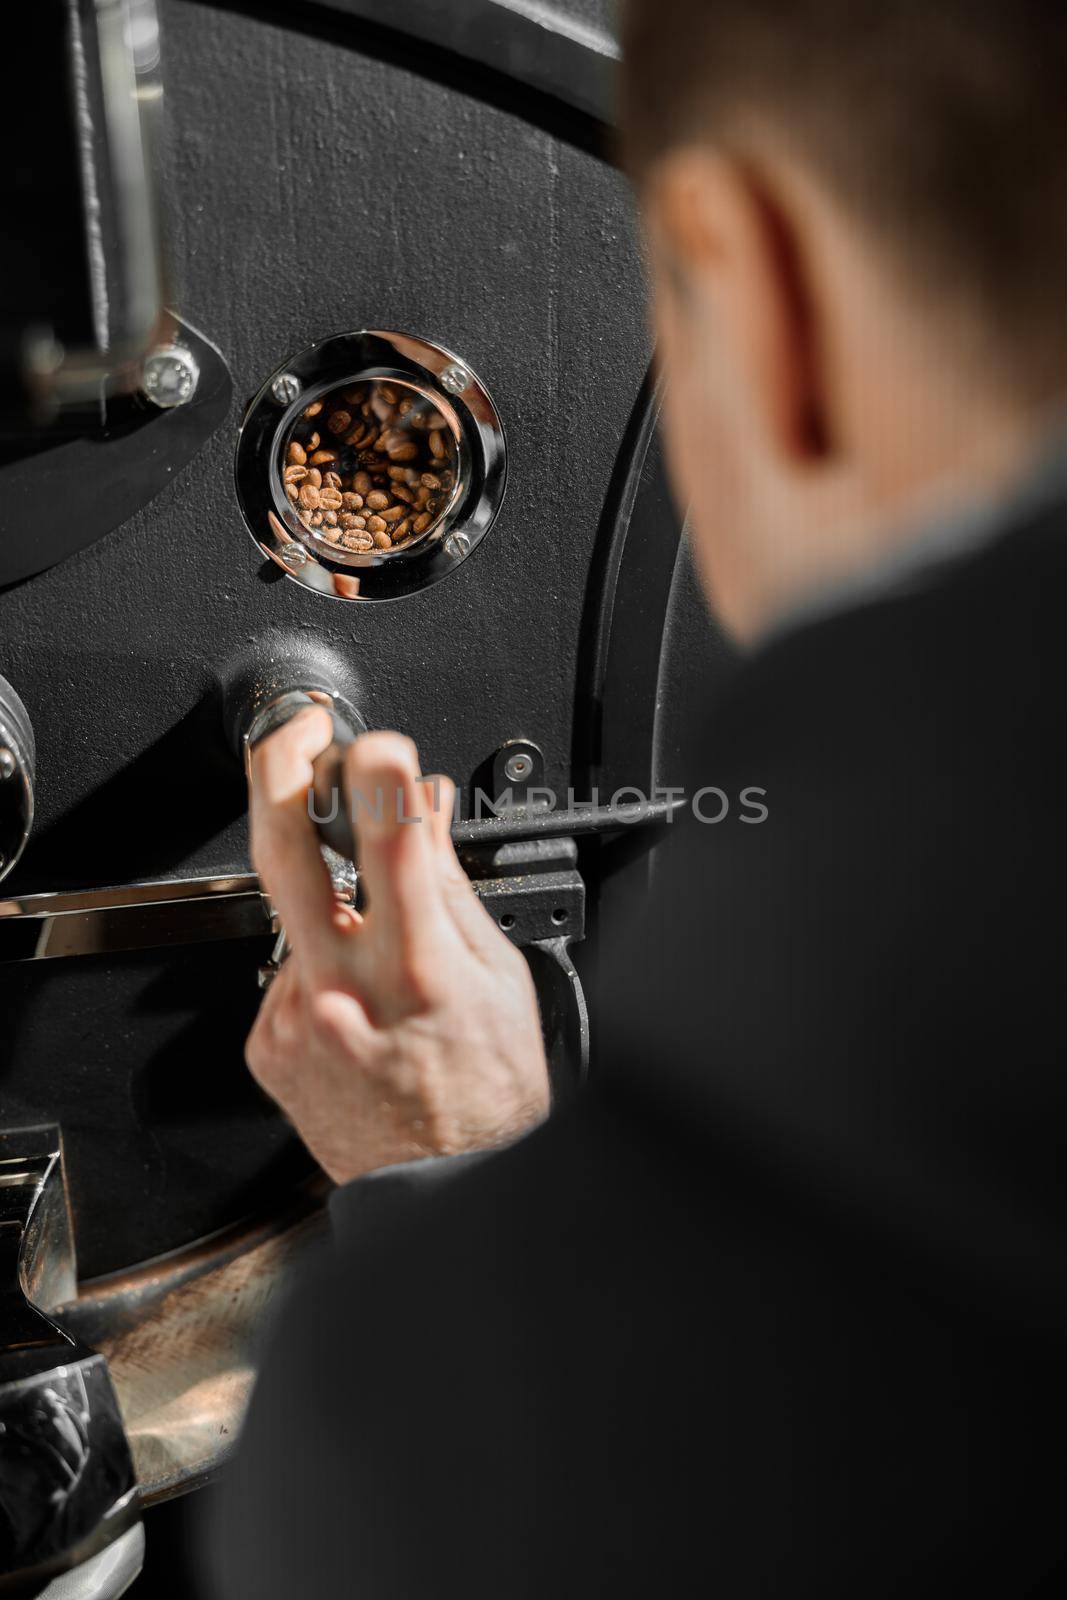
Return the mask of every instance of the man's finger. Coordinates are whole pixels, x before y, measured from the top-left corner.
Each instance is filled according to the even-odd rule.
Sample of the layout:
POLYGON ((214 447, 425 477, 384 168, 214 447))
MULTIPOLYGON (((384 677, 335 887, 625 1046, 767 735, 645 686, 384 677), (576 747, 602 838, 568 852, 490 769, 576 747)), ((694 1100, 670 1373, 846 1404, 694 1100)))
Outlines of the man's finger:
POLYGON ((251 809, 253 859, 265 889, 287 931, 296 956, 317 965, 334 961, 339 939, 334 926, 335 898, 314 827, 308 813, 307 794, 312 777, 312 762, 329 744, 333 736, 332 722, 325 710, 309 707, 257 745, 252 758, 251 809))
POLYGON ((446 925, 432 815, 419 779, 417 753, 412 742, 397 733, 364 734, 354 742, 345 759, 345 779, 354 830, 359 842, 359 864, 369 899, 368 933, 394 955, 417 959, 419 950, 431 950, 446 925))
POLYGON ((423 798, 423 806, 427 813, 435 848, 444 856, 446 851, 451 854, 451 828, 455 803, 456 787, 452 780, 446 776, 438 774, 420 779, 423 798))
POLYGON ((440 774, 422 780, 425 802, 432 810, 432 831, 441 875, 444 900, 453 922, 473 953, 487 956, 498 950, 503 936, 478 897, 459 861, 451 835, 456 789, 451 779, 440 774))

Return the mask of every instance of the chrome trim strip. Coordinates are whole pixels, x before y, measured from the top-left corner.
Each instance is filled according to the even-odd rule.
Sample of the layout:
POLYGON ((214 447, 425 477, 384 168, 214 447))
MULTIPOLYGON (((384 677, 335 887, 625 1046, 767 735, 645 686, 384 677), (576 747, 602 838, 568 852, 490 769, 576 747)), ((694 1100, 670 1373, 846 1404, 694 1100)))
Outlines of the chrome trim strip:
POLYGON ((90 890, 34 895, 0 900, 0 963, 90 955, 268 935, 273 931, 271 910, 254 873, 228 876, 165 880, 90 890))

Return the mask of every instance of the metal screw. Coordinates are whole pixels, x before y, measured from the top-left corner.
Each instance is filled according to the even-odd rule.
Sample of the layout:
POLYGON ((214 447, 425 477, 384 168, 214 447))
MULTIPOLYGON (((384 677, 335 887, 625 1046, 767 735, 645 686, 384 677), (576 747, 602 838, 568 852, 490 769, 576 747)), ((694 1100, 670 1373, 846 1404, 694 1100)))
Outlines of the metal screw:
POLYGON ((279 553, 280 559, 287 567, 296 568, 302 567, 309 560, 309 553, 303 546, 295 542, 283 545, 279 553))
POLYGON ((272 396, 279 405, 287 406, 295 401, 301 393, 302 387, 300 380, 292 373, 281 373, 273 381, 271 387, 272 396))
POLYGON ((471 375, 460 363, 453 363, 444 369, 440 377, 441 386, 448 392, 454 395, 460 395, 468 388, 472 381, 471 375))
POLYGON ((190 351, 180 346, 165 346, 151 353, 145 361, 142 374, 142 393, 160 409, 171 409, 187 403, 196 393, 200 376, 198 364, 190 351))
POLYGON ((470 539, 464 532, 454 532, 447 537, 444 543, 444 548, 447 554, 454 559, 461 559, 469 553, 470 547, 470 539))
POLYGON ((531 776, 533 769, 533 761, 527 752, 515 752, 505 760, 504 770, 506 778, 512 782, 523 782, 531 776))
POLYGON ((8 780, 14 775, 18 767, 17 759, 11 749, 3 746, 0 750, 0 780, 8 780))

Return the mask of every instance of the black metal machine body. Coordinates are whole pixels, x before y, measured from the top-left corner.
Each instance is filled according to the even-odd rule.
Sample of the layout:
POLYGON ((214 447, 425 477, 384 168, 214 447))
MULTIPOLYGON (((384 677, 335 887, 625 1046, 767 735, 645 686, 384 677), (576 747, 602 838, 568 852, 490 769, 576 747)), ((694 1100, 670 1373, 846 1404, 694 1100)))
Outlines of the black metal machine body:
POLYGON ((152 383, 124 395, 96 432, 0 463, 0 670, 25 705, 36 741, 33 826, 25 850, 0 887, 0 1129, 60 1125, 82 1285, 65 1324, 108 1353, 146 1499, 177 1493, 211 1473, 249 1387, 248 1338, 292 1249, 314 1226, 318 1181, 289 1130, 246 1075, 241 1048, 258 1003, 257 978, 277 935, 248 863, 246 778, 224 727, 220 686, 246 665, 328 651, 366 726, 400 728, 417 740, 427 770, 453 774, 462 792, 465 863, 502 927, 531 953, 556 1070, 564 1077, 597 1056, 578 976, 595 985, 596 931, 617 911, 619 886, 652 869, 647 822, 669 826, 669 805, 625 817, 596 809, 681 782, 680 749, 692 686, 729 670, 729 659, 699 601, 659 458, 642 274, 627 185, 610 160, 612 38, 608 0, 560 0, 530 8, 488 0, 332 0, 294 5, 255 0, 160 0, 166 109, 158 146, 170 313, 152 383), (486 385, 507 442, 507 491, 458 558, 423 560, 434 581, 390 580, 340 606, 309 585, 249 521, 238 448, 251 405, 320 341, 369 329, 395 329, 446 353, 486 385), (71 530, 39 564, 2 553, 26 548, 30 520, 71 530), (575 826, 548 823, 545 799, 526 805, 532 765, 575 826), (514 791, 496 823, 471 821, 478 795, 500 796, 502 774, 514 791), (196 1382, 203 1426, 180 1433, 181 1397, 196 1382), (158 1332, 150 1380, 140 1337, 146 1318, 158 1332))

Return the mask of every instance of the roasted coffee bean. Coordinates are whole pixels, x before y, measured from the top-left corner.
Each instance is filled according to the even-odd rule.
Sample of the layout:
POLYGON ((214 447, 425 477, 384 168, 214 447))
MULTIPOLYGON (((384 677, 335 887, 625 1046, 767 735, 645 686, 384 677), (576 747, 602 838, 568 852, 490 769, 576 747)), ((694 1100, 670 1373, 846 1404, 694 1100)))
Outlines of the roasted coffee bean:
POLYGON ((344 546, 355 551, 366 552, 373 548, 374 544, 373 537, 368 533, 360 531, 344 534, 341 541, 344 546))
POLYGON ((318 509, 320 498, 320 489, 308 481, 300 487, 298 496, 300 505, 308 510, 318 509))
POLYGON ((324 513, 324 523, 330 527, 334 527, 338 525, 338 513, 332 509, 327 509, 324 513))
POLYGON ((389 505, 389 496, 384 491, 378 490, 374 490, 366 494, 365 501, 367 507, 373 511, 380 511, 389 505))
POLYGON ((324 510, 339 511, 343 502, 341 491, 333 488, 323 487, 320 492, 320 504, 324 510))
POLYGON ((351 482, 352 491, 365 497, 371 492, 372 484, 369 474, 364 471, 357 471, 353 476, 351 482))
POLYGON ((321 442, 320 434, 316 431, 313 431, 305 442, 305 447, 309 453, 318 448, 321 442))
POLYGON ((433 520, 429 513, 423 512, 414 518, 412 528, 415 534, 420 535, 430 527, 433 520))
POLYGON ((356 492, 349 491, 344 493, 342 497, 343 504, 346 509, 352 511, 361 509, 364 503, 362 495, 356 492))
POLYGON ((307 476, 308 470, 305 466, 295 464, 291 464, 284 469, 283 480, 287 483, 293 483, 298 484, 304 480, 307 476))
POLYGON ((381 516, 373 515, 367 521, 367 527, 372 533, 382 532, 386 530, 387 525, 381 516))
POLYGON ((431 453, 436 460, 443 460, 447 454, 443 433, 439 429, 431 432, 429 441, 431 453))
POLYGON ((320 488, 322 484, 322 475, 320 469, 313 467, 309 467, 306 481, 316 488, 320 488))
POLYGON ((377 531, 374 535, 374 545, 381 549, 387 549, 392 547, 392 541, 388 533, 384 531, 377 531))
POLYGON ((297 485, 292 482, 285 483, 285 492, 288 498, 294 502, 298 501, 299 495, 299 490, 297 485))
POLYGON ((295 440, 289 442, 287 454, 289 463, 303 465, 307 458, 306 452, 301 444, 295 440))
POLYGON ((309 524, 311 528, 319 528, 322 524, 324 519, 322 511, 314 511, 311 515, 309 524))
POLYGON ((341 475, 337 472, 332 470, 323 473, 323 486, 327 487, 340 489, 342 486, 342 480, 341 475))
POLYGON ((311 454, 310 461, 312 465, 322 467, 331 465, 337 459, 334 451, 327 449, 320 449, 311 454))
POLYGON ((404 515, 404 508, 399 505, 393 505, 379 512, 383 521, 388 524, 398 522, 402 520, 404 515))
POLYGON ((352 414, 348 411, 342 409, 334 412, 329 416, 326 425, 330 433, 339 436, 345 434, 352 425, 352 414))
POLYGON ((304 409, 303 416, 308 419, 313 418, 321 413, 323 409, 323 401, 314 401, 304 409))

